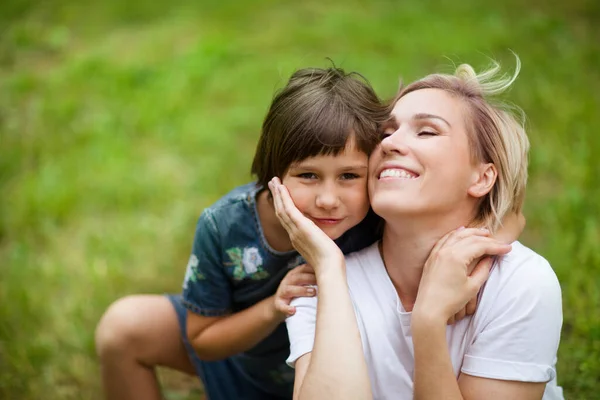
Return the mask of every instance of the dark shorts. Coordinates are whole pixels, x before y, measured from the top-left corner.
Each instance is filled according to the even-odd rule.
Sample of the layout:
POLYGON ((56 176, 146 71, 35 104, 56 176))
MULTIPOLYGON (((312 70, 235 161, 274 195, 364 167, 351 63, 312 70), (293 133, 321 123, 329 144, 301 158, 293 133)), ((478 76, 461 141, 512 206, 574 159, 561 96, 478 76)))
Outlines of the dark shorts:
POLYGON ((264 391, 248 378, 233 360, 229 359, 218 361, 203 361, 199 359, 192 347, 187 338, 187 310, 184 306, 180 295, 167 295, 174 307, 178 318, 182 340, 188 353, 188 356, 194 367, 197 375, 202 381, 208 400, 288 400, 292 397, 287 397, 275 396, 264 391))

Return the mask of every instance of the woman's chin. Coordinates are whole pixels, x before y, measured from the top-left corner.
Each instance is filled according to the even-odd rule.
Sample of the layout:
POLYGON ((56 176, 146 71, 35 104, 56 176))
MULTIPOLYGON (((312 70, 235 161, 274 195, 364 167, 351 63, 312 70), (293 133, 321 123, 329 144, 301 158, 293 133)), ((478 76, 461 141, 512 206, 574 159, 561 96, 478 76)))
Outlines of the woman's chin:
POLYGON ((404 204, 397 199, 392 200, 384 199, 373 199, 371 202, 371 206, 374 212, 378 215, 384 219, 390 219, 401 216, 408 216, 418 214, 418 210, 415 204, 404 204))

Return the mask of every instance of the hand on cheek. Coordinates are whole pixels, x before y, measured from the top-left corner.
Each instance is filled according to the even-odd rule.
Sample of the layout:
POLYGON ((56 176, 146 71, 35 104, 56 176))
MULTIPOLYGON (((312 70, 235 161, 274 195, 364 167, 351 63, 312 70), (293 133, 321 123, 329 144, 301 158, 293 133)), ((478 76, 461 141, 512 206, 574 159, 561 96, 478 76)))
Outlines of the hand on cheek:
POLYGON ((282 225, 286 230, 294 247, 315 270, 317 273, 321 264, 326 260, 334 257, 338 258, 343 256, 338 246, 320 229, 309 219, 304 216, 295 206, 286 188, 281 183, 278 177, 274 177, 269 184, 269 188, 272 192, 274 205, 276 214, 282 225))

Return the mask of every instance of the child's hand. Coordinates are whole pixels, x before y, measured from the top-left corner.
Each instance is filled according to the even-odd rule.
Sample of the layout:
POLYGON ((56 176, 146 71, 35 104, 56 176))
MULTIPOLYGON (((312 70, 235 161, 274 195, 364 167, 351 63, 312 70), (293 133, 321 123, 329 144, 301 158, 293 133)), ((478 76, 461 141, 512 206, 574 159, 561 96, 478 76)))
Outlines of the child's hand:
POLYGON ((467 305, 448 320, 446 324, 451 325, 458 322, 467 316, 473 315, 476 311, 477 307, 478 296, 476 294, 467 304, 467 305))
POLYGON ((287 232, 294 247, 315 270, 318 275, 320 265, 327 264, 327 260, 338 259, 343 259, 343 255, 341 251, 334 241, 330 238, 312 221, 306 217, 297 209, 286 188, 283 186, 278 178, 273 178, 269 183, 269 187, 272 193, 274 206, 276 214, 280 222, 287 232))
POLYGON ((290 305, 291 300, 297 297, 313 297, 316 293, 315 288, 308 285, 316 285, 316 278, 313 269, 308 265, 301 265, 289 271, 281 282, 274 297, 274 306, 276 311, 286 317, 295 314, 295 307, 291 306, 290 305))

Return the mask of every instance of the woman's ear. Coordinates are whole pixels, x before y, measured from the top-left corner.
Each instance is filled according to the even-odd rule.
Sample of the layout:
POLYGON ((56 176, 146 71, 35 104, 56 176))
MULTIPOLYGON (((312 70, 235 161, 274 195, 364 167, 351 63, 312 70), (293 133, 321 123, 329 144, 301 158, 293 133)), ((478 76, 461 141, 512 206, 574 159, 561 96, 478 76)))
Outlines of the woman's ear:
POLYGON ((476 198, 480 198, 484 196, 490 192, 496 181, 497 177, 497 171, 495 165, 492 163, 486 163, 488 164, 481 163, 474 173, 473 182, 471 186, 469 187, 468 192, 469 195, 476 198))

